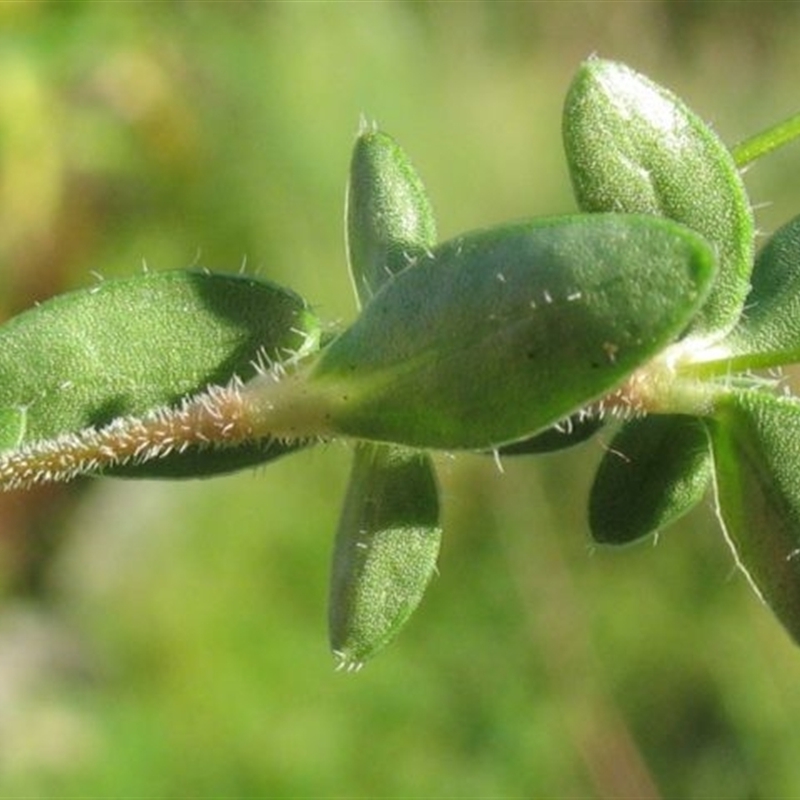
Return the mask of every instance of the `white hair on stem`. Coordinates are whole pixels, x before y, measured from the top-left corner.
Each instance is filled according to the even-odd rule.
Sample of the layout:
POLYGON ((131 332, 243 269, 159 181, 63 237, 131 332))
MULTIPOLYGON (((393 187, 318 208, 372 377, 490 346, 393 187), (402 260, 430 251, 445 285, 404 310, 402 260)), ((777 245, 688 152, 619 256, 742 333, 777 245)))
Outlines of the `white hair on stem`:
POLYGON ((272 439, 286 442, 306 440, 324 434, 319 425, 320 413, 315 403, 305 404, 302 379, 295 381, 296 375, 280 378, 274 374, 262 374, 246 384, 236 378, 224 386, 210 386, 204 392, 186 399, 179 406, 158 408, 143 415, 119 417, 103 427, 92 427, 31 443, 0 453, 0 491, 28 488, 40 484, 67 481, 81 475, 96 473, 118 466, 143 463, 194 448, 227 447, 272 439))

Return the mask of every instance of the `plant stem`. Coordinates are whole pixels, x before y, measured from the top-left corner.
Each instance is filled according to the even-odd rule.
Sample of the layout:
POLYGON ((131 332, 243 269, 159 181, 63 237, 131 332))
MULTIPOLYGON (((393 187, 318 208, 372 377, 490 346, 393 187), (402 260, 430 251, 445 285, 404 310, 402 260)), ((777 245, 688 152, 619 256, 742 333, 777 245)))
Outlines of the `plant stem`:
POLYGON ((771 127, 748 138, 734 146, 731 150, 736 166, 742 167, 790 142, 796 138, 800 137, 800 112, 771 127))
POLYGON ((606 414, 619 419, 626 419, 649 414, 676 414, 702 417, 712 413, 717 399, 728 391, 725 386, 707 381, 698 380, 685 374, 685 366, 680 364, 683 357, 683 345, 680 343, 673 348, 663 353, 631 374, 617 389, 594 404, 594 413, 606 414))
POLYGON ((325 402, 307 390, 302 372, 280 377, 270 373, 259 376, 246 384, 236 380, 225 386, 215 386, 175 407, 159 408, 140 417, 121 417, 100 428, 87 428, 29 444, 0 453, 0 491, 27 488, 39 484, 67 481, 79 476, 126 464, 139 464, 177 452, 181 453, 193 448, 230 447, 266 439, 297 441, 325 435, 325 402))

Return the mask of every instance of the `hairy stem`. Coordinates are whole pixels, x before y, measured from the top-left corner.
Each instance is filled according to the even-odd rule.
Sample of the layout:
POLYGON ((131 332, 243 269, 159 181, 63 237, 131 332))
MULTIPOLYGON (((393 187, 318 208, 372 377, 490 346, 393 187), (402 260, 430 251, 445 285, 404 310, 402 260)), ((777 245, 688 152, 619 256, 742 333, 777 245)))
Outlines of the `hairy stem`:
POLYGON ((652 414, 683 414, 701 417, 713 413, 716 401, 728 391, 724 385, 700 380, 686 374, 684 344, 678 343, 632 373, 618 388, 596 402, 590 409, 593 414, 623 419, 652 414))
POLYGON ((308 392, 301 373, 283 377, 271 373, 259 376, 246 384, 236 379, 224 387, 214 386, 174 407, 159 408, 141 416, 120 417, 103 427, 62 434, 52 439, 37 441, 0 453, 0 490, 27 488, 38 484, 67 481, 81 475, 95 473, 120 465, 142 463, 192 448, 227 447, 268 439, 295 441, 326 435, 324 401, 308 392))

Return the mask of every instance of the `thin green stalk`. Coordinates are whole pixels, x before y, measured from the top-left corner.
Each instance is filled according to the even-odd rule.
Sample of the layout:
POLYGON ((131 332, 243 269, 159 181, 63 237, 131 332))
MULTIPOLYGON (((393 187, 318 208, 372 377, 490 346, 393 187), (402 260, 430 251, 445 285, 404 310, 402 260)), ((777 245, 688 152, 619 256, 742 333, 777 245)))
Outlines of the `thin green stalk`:
POLYGON ((800 136, 800 111, 798 113, 779 123, 744 140, 733 147, 731 151, 737 166, 742 167, 792 141, 800 136))

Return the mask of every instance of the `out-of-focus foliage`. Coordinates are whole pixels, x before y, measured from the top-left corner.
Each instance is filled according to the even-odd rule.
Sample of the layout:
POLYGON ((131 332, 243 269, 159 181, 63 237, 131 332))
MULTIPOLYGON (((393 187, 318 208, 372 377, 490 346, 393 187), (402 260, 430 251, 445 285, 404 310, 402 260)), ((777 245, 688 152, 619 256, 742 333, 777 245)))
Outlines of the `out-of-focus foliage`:
MULTIPOLYGON (((401 640, 356 678, 334 673, 325 645, 326 571, 350 454, 340 445, 301 454, 255 474, 191 483, 96 482, 71 494, 7 495, 0 500, 0 586, 6 587, 0 622, 0 795, 313 796, 790 796, 799 792, 800 654, 738 576, 708 510, 701 508, 660 539, 658 559, 644 546, 609 552, 589 548, 585 516, 589 477, 611 432, 596 443, 534 461, 505 459, 505 475, 477 456, 441 462, 446 534, 439 571, 421 612, 401 640), (25 595, 17 571, 36 563, 25 595)), ((682 95, 730 144, 796 110, 800 6, 786 3, 331 3, 0 3, 0 316, 101 276, 194 266, 236 272, 242 266, 298 290, 324 319, 353 315, 342 241, 341 207, 350 150, 362 112, 393 133, 414 155, 437 210, 440 237, 518 217, 574 210, 559 136, 562 98, 578 64, 591 52, 626 62, 682 95)), ((796 147, 754 166, 746 178, 762 229, 773 230, 797 212, 796 147)))

